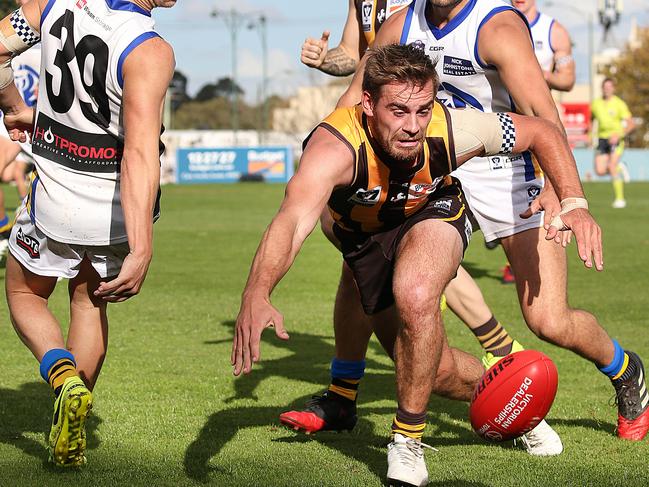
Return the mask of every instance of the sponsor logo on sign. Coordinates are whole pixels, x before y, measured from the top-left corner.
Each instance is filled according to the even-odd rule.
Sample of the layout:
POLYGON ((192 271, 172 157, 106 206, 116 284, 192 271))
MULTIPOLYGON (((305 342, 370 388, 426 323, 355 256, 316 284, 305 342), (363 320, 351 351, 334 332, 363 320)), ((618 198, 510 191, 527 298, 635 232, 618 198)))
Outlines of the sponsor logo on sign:
POLYGON ((354 195, 350 197, 348 201, 363 206, 373 206, 379 202, 382 189, 381 185, 369 190, 362 189, 358 189, 354 195))
POLYGON ((462 59, 451 56, 445 55, 443 59, 443 73, 447 75, 458 76, 464 76, 477 74, 472 62, 470 60, 462 59))
POLYGON ((19 228, 16 237, 16 242, 18 246, 22 249, 33 259, 40 259, 39 245, 38 241, 31 237, 23 233, 22 228, 19 228))

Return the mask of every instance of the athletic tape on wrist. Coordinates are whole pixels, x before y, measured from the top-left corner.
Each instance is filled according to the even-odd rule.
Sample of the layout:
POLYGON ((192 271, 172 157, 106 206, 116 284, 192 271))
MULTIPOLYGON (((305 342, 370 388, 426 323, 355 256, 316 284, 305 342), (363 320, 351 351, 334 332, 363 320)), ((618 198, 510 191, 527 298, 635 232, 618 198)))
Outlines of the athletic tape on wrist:
POLYGON ((560 230, 569 230, 569 226, 568 228, 561 219, 561 215, 565 214, 575 209, 584 209, 588 210, 588 201, 584 198, 566 198, 561 201, 561 209, 560 213, 553 218, 550 223, 550 226, 554 226, 560 230))

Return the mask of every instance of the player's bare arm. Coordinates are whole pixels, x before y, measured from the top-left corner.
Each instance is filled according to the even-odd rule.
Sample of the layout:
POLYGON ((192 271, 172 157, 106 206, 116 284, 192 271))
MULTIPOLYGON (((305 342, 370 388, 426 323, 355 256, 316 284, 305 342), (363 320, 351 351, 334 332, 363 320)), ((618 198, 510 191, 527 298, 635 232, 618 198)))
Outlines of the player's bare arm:
POLYGON ((354 163, 353 156, 348 147, 325 128, 320 127, 315 131, 302 156, 300 165, 287 187, 284 199, 278 212, 265 232, 256 253, 242 297, 241 306, 237 319, 231 357, 234 375, 251 372, 252 364, 260 359, 260 338, 264 329, 273 326, 279 339, 289 339, 284 327, 282 315, 270 303, 271 292, 291 266, 304 241, 314 228, 334 188, 351 183, 354 163))
MULTIPOLYGON (((593 256, 595 267, 599 270, 603 270, 601 231, 589 212, 572 153, 562 131, 552 123, 544 119, 513 114, 491 114, 468 110, 452 110, 453 132, 456 142, 457 162, 459 166, 473 157, 496 155, 500 153, 519 153, 529 150, 534 153, 547 176, 551 179, 561 200, 561 209, 558 219, 553 220, 546 238, 555 239, 559 230, 572 229, 576 238, 580 257, 588 268, 593 266, 593 256)), ((534 207, 539 210, 544 208, 534 207)))
MULTIPOLYGON (((11 59, 29 48, 30 44, 25 42, 25 39, 18 35, 12 24, 11 19, 13 12, 0 21, 0 106, 5 114, 4 122, 11 136, 15 140, 26 141, 24 132, 33 126, 33 109, 27 107, 23 101, 15 85, 11 63, 11 59)), ((46 0, 31 0, 22 6, 19 13, 35 33, 40 33, 40 24, 41 10, 46 0)))
POLYGON ((572 45, 568 31, 556 20, 552 26, 551 35, 551 43, 554 50, 554 69, 550 72, 544 72, 545 79, 550 88, 562 91, 570 91, 574 86, 576 77, 574 60, 572 56, 572 45))
POLYGON ((124 137, 124 153, 121 163, 120 192, 130 252, 126 258, 118 276, 111 281, 101 283, 95 294, 111 302, 123 301, 138 293, 145 278, 152 255, 153 224, 152 217, 160 179, 159 141, 163 103, 167 88, 173 74, 175 64, 173 51, 170 45, 160 38, 156 37, 144 42, 129 54, 124 63, 123 72, 124 83, 123 96, 124 137))
MULTIPOLYGON (((403 9, 387 19, 377 34, 372 47, 378 47, 399 42, 406 15, 408 9, 403 9)), ((365 61, 366 57, 364 54, 359 63, 353 78, 349 86, 337 103, 337 108, 344 107, 353 106, 360 102, 361 98, 362 90, 363 73, 365 68, 365 61)))
MULTIPOLYGON (((554 102, 534 52, 528 28, 523 20, 514 11, 504 11, 493 16, 481 29, 478 39, 479 55, 485 63, 496 67, 503 82, 515 103, 517 112, 525 115, 541 117, 554 123, 563 131, 562 125, 554 102)), ((548 229, 551 219, 560 212, 559 201, 553 190, 551 180, 547 180, 539 198, 546 209, 544 226, 548 229)), ((566 241, 570 235, 566 232, 566 241)))
POLYGON ((335 76, 347 76, 353 74, 359 61, 367 47, 364 36, 361 35, 354 0, 349 0, 348 13, 341 40, 338 46, 332 49, 328 50, 329 31, 325 31, 320 39, 309 38, 303 43, 301 54, 301 60, 305 65, 316 68, 325 73, 335 76))

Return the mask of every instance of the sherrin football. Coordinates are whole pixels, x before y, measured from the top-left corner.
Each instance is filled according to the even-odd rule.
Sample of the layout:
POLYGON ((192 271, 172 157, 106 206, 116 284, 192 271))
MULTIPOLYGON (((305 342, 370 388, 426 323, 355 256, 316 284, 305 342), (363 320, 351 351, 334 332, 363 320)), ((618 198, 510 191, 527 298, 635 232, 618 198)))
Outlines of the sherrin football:
POLYGON ((558 375, 556 366, 547 356, 540 352, 532 350, 524 350, 506 356, 485 372, 477 386, 470 405, 470 419, 472 427, 478 435, 490 441, 499 442, 516 438, 530 431, 545 417, 551 407, 557 391, 558 375))

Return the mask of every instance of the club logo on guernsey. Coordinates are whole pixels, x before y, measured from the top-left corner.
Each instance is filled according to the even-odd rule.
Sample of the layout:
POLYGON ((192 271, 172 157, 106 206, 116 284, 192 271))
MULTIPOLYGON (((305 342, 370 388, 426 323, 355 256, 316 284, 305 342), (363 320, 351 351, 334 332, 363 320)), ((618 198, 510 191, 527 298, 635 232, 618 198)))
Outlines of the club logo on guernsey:
POLYGON ((379 202, 382 190, 382 186, 378 186, 372 189, 366 190, 361 188, 357 190, 355 194, 349 198, 350 202, 363 206, 373 206, 379 202))
POLYGON ((451 56, 445 55, 443 59, 443 72, 445 75, 458 76, 465 76, 472 75, 476 74, 475 68, 470 60, 462 59, 451 56))
POLYGON ((530 202, 534 200, 540 195, 541 189, 540 187, 536 186, 531 186, 527 188, 528 197, 528 201, 530 202))
POLYGON ((19 228, 16 237, 16 242, 18 246, 22 249, 33 259, 40 259, 39 243, 33 238, 23 233, 22 228, 19 228))
POLYGON ((361 7, 361 21, 364 32, 370 32, 372 28, 373 0, 364 0, 361 7))

